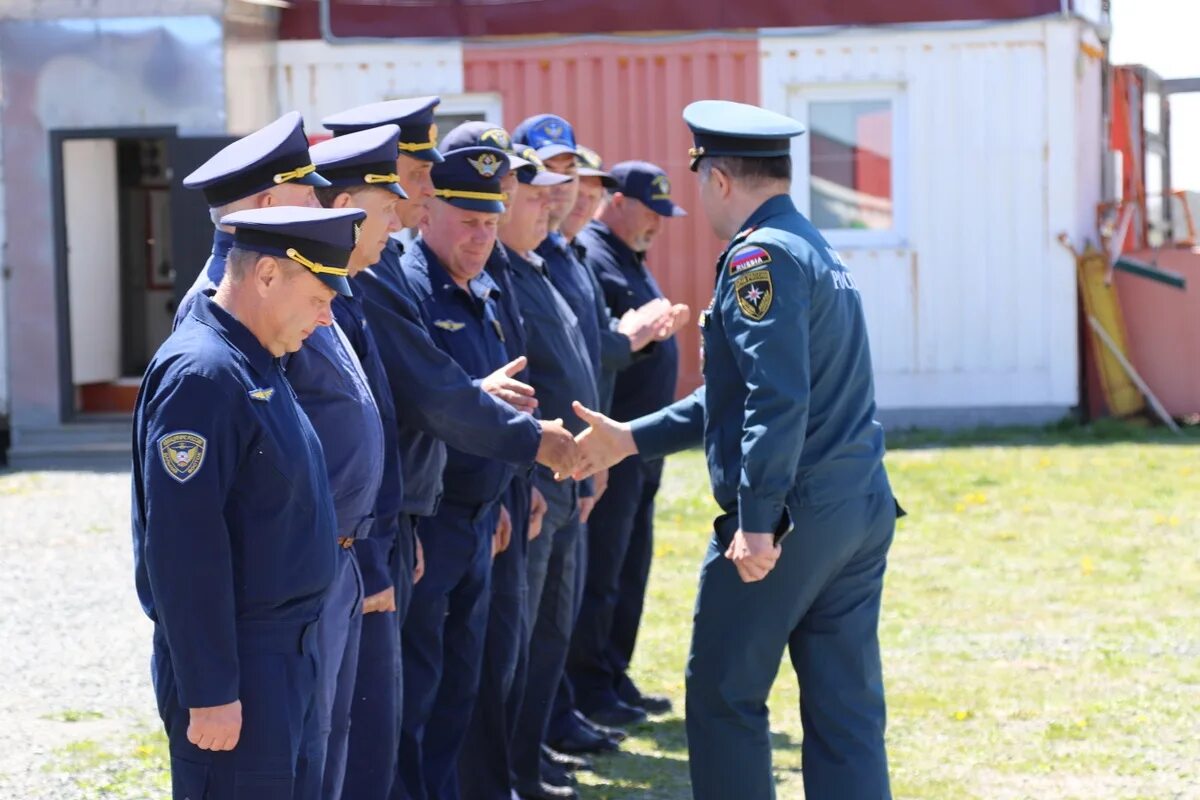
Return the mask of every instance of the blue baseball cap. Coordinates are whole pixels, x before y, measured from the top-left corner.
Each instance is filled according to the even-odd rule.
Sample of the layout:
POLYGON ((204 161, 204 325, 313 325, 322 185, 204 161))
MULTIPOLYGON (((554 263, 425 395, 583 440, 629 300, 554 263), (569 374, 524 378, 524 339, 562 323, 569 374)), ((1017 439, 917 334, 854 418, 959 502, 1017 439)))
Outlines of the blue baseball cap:
POLYGON ((387 124, 395 124, 401 129, 397 147, 398 153, 421 160, 438 163, 442 157, 436 147, 438 137, 437 127, 434 123, 434 109, 441 102, 438 96, 420 97, 377 102, 356 107, 322 119, 322 125, 337 137, 350 133, 387 124))
POLYGON ((186 188, 203 190, 208 206, 215 208, 237 201, 284 183, 292 183, 321 187, 330 185, 315 169, 310 156, 301 115, 293 110, 266 126, 226 146, 186 177, 182 182, 186 188))
POLYGON ((512 134, 513 141, 517 144, 532 147, 543 161, 564 154, 577 155, 576 142, 572 126, 562 117, 551 114, 540 114, 526 119, 515 128, 512 134))
POLYGON ((790 139, 805 132, 804 126, 792 118, 757 106, 721 100, 703 100, 691 103, 683 110, 683 117, 693 134, 694 145, 689 151, 690 169, 695 172, 700 161, 704 156, 772 157, 790 155, 790 139))
POLYGON ((570 182, 573 178, 572 176, 549 171, 535 150, 531 147, 518 145, 517 149, 520 156, 526 163, 516 171, 519 182, 525 184, 537 186, 552 186, 570 182))
POLYGON ((664 217, 677 217, 686 216, 687 212, 670 199, 671 185, 665 172, 659 166, 643 161, 626 161, 615 164, 611 171, 617 185, 617 189, 623 195, 640 201, 652 210, 664 217))
POLYGON ((322 172, 322 176, 334 187, 373 186, 387 190, 405 199, 407 195, 398 183, 399 177, 396 173, 396 160, 397 144, 400 128, 392 123, 379 127, 366 129, 321 142, 310 148, 312 160, 322 172))
POLYGON ((446 152, 443 162, 434 165, 431 174, 435 196, 452 205, 466 210, 490 213, 501 213, 505 210, 504 205, 505 196, 501 189, 500 180, 510 169, 505 152, 495 147, 464 147, 446 152))
POLYGON ((236 212, 222 217, 219 224, 234 227, 234 246, 251 251, 290 259, 310 270, 317 278, 340 294, 351 296, 347 266, 358 237, 358 226, 367 214, 361 209, 331 209, 284 206, 275 206, 236 212))

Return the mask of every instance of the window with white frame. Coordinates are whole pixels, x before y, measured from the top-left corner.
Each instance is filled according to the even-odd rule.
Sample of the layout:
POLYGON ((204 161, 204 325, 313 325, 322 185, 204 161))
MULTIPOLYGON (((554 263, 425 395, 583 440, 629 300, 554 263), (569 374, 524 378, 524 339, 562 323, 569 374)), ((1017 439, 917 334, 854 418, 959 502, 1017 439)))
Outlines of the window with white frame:
POLYGON ((438 127, 439 139, 462 122, 482 120, 502 125, 502 99, 498 93, 464 93, 466 94, 444 96, 435 110, 435 122, 438 127))
POLYGON ((908 154, 903 143, 903 94, 896 87, 821 87, 817 89, 797 89, 792 96, 791 114, 805 124, 807 134, 792 141, 796 177, 792 193, 797 205, 836 247, 899 246, 905 239, 905 176, 908 154))

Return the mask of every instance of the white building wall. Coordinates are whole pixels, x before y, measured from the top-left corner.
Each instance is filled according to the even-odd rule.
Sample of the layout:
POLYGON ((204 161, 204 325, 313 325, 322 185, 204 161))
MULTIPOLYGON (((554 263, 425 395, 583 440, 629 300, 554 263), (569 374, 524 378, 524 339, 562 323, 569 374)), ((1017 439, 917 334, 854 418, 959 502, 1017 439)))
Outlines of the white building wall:
POLYGON ((400 43, 333 45, 321 40, 279 41, 276 53, 276 86, 280 109, 300 111, 310 133, 321 132, 320 118, 365 103, 424 95, 441 95, 444 99, 464 93, 462 46, 456 42, 425 44, 400 43))
MULTIPOLYGON (((763 31, 761 73, 762 103, 787 114, 808 98, 839 91, 895 91, 897 179, 892 189, 902 221, 893 240, 854 244, 833 240, 863 291, 872 341, 880 408, 913 423, 937 423, 949 412, 975 422, 1053 420, 1079 401, 1074 261, 1055 239, 1064 230, 1076 241, 1094 234, 1094 209, 1099 199, 1100 73, 1089 28, 1078 20, 1058 19, 964 29, 923 29, 788 36, 763 31)), ((807 205, 808 180, 801 174, 795 184, 798 204, 807 205)), ((797 164, 807 164, 807 136, 795 140, 797 164)))

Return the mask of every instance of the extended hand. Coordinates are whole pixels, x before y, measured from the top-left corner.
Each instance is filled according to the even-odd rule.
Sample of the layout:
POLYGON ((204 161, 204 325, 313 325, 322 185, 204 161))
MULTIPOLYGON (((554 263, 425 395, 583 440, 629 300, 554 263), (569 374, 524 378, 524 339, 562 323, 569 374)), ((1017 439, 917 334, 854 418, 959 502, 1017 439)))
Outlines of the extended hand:
POLYGON ((604 415, 586 408, 576 400, 572 405, 576 414, 590 426, 575 438, 580 448, 579 463, 572 476, 578 481, 612 466, 629 456, 638 453, 629 423, 619 423, 604 415))
POLYGON ((363 614, 393 611, 397 610, 394 587, 389 587, 372 595, 368 596, 363 599, 363 614))
POLYGON ((685 304, 674 304, 661 321, 655 335, 656 340, 662 341, 672 337, 687 324, 690 319, 690 308, 685 304))
POLYGON ((511 542, 512 526, 511 517, 506 507, 501 505, 498 523, 493 538, 492 555, 493 559, 497 555, 507 550, 511 542))
POLYGON ((242 706, 239 699, 231 703, 219 706, 195 708, 189 709, 189 723, 187 733, 188 740, 199 749, 217 751, 226 751, 234 749, 239 741, 242 722, 242 706))
POLYGON ((557 475, 568 476, 575 470, 579 453, 579 449, 574 437, 562 424, 561 418, 551 421, 542 420, 541 424, 542 436, 536 458, 537 462, 547 467, 557 475))
POLYGON ((528 540, 532 541, 540 535, 545 515, 548 509, 547 503, 544 497, 536 487, 532 487, 531 492, 531 499, 530 518, 528 534, 528 540))
POLYGON ((738 529, 724 556, 733 562, 742 580, 748 583, 762 580, 772 571, 781 553, 781 546, 774 544, 774 533, 748 533, 738 529))
POLYGON ((517 411, 531 413, 537 408, 538 402, 535 398, 534 387, 517 380, 513 377, 524 369, 528 361, 523 355, 489 375, 481 381, 480 387, 487 393, 512 405, 517 411))

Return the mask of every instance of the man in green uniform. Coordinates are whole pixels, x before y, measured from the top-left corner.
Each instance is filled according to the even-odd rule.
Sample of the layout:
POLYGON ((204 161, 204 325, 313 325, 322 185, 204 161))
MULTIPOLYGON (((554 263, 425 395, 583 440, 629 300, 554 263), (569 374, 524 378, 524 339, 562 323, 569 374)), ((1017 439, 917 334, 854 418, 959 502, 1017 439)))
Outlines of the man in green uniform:
POLYGON ((576 411, 591 427, 579 437, 585 454, 577 478, 635 453, 651 459, 704 442, 714 496, 721 508, 702 568, 687 675, 687 726, 693 795, 698 800, 767 800, 774 797, 766 700, 786 647, 802 689, 804 781, 808 800, 890 798, 884 741, 885 709, 877 631, 883 577, 897 511, 883 464, 884 435, 875 418, 873 378, 861 297, 841 259, 791 201, 790 139, 804 131, 800 123, 765 109, 723 101, 700 101, 685 108, 684 117, 694 135, 691 168, 699 173, 701 202, 716 234, 730 243, 717 262, 713 302, 701 315, 705 385, 684 400, 626 424, 577 406, 576 411))

